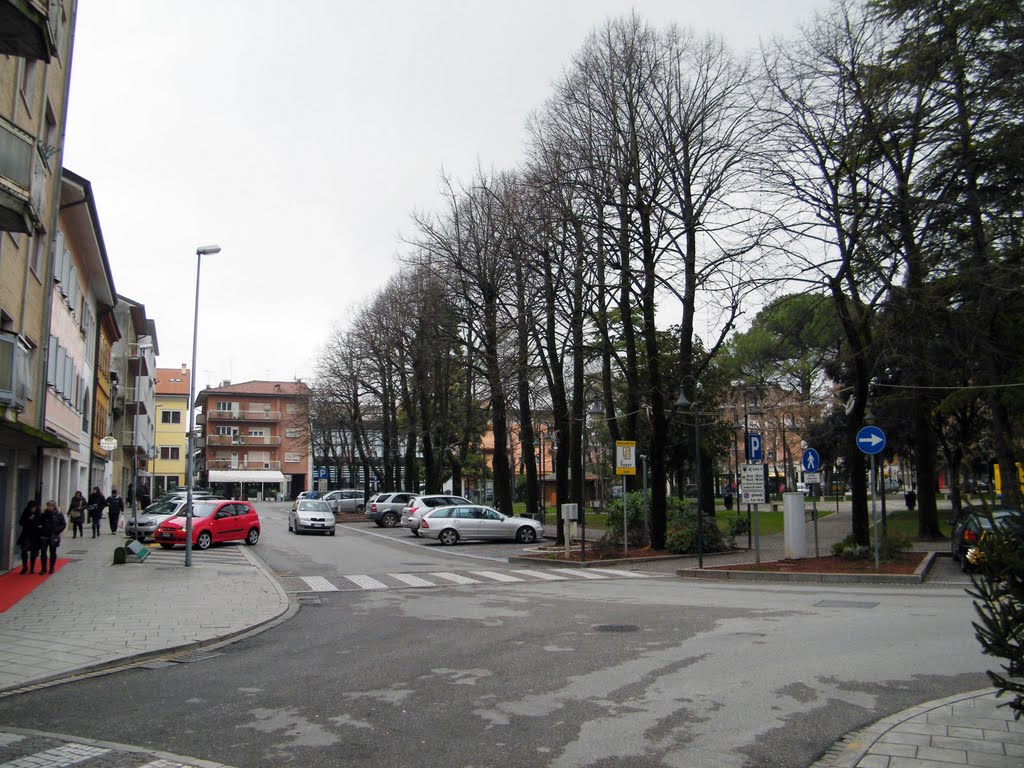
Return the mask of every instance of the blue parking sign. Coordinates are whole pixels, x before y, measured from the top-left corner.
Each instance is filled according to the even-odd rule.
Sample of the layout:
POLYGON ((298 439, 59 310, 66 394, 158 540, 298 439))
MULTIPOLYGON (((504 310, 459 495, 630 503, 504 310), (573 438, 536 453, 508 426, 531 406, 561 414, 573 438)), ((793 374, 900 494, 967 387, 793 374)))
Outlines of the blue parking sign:
POLYGON ((749 463, 759 463, 763 461, 764 455, 764 451, 762 435, 757 433, 752 433, 748 435, 747 452, 747 458, 749 463))

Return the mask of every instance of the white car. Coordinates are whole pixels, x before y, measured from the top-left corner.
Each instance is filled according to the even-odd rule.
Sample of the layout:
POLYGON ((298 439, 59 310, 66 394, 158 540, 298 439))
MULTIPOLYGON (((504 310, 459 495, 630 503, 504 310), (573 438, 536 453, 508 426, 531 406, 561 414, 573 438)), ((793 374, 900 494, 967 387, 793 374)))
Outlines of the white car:
POLYGON ((433 508, 457 505, 472 505, 473 502, 462 497, 442 494, 431 494, 412 498, 402 511, 401 526, 409 528, 413 536, 419 536, 419 529, 422 516, 426 512, 433 508))
POLYGON ((319 532, 334 536, 336 531, 336 525, 334 513, 329 504, 323 500, 315 499, 301 499, 296 501, 288 516, 288 530, 297 534, 303 532, 319 532))
POLYGON ((490 507, 478 505, 460 505, 455 506, 435 508, 423 514, 420 521, 419 532, 421 536, 437 539, 443 545, 453 545, 463 539, 513 539, 522 544, 528 544, 537 541, 543 534, 543 526, 538 522, 528 518, 507 516, 490 507))

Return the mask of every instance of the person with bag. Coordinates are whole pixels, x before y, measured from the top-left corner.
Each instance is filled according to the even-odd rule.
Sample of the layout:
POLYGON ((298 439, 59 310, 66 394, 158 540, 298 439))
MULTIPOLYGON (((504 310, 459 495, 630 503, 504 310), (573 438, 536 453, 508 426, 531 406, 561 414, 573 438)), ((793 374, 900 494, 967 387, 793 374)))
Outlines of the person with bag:
POLYGON ((64 516, 57 506, 55 501, 51 500, 46 502, 46 506, 41 516, 40 533, 41 549, 40 553, 41 575, 53 574, 57 556, 57 549, 60 543, 60 534, 66 529, 66 521, 64 516))
POLYGON ((84 521, 86 513, 87 502, 80 490, 74 493, 74 495, 69 504, 69 508, 68 517, 71 523, 73 530, 73 538, 77 538, 80 534, 84 539, 84 521))
POLYGON ((111 496, 106 499, 105 503, 108 510, 108 518, 111 534, 117 534, 118 530, 118 522, 121 514, 125 510, 124 500, 119 496, 116 488, 111 488, 111 496))
POLYGON ((92 537, 94 538, 99 536, 101 532, 100 527, 103 515, 103 511, 106 506, 106 498, 97 486, 93 488, 88 500, 87 509, 92 531, 92 537))
POLYGON ((34 574, 35 563, 39 553, 41 544, 40 537, 41 515, 38 504, 35 500, 29 500, 22 512, 19 521, 21 529, 17 539, 17 543, 21 550, 21 557, 22 565, 21 574, 34 574))

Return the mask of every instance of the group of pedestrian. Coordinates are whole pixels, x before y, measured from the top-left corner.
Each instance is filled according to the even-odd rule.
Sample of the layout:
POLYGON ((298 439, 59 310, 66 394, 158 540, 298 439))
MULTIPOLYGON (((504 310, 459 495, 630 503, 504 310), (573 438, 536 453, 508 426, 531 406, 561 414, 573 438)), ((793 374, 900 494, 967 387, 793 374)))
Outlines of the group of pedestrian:
POLYGON ((111 534, 117 534, 119 521, 125 507, 124 499, 119 496, 116 488, 111 490, 110 496, 105 496, 98 487, 94 487, 87 500, 81 491, 76 491, 68 505, 67 520, 55 501, 47 501, 44 509, 40 511, 38 501, 29 500, 19 519, 20 531, 16 543, 21 548, 22 574, 34 574, 37 560, 40 564, 40 575, 53 574, 62 534, 70 520, 73 538, 84 537, 84 523, 87 516, 91 526, 92 539, 101 535, 101 523, 106 509, 111 534))

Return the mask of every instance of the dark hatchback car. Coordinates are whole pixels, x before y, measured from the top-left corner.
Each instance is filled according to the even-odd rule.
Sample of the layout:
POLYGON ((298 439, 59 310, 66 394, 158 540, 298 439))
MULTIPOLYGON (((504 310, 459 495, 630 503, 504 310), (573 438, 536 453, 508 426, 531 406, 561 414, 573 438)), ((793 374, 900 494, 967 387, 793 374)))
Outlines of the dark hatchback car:
POLYGON ((963 571, 968 572, 976 566, 978 553, 977 549, 985 535, 995 530, 1007 530, 1013 517, 1017 514, 1015 510, 1004 508, 998 508, 990 511, 976 510, 966 512, 956 520, 951 538, 951 552, 953 559, 959 561, 963 571))

